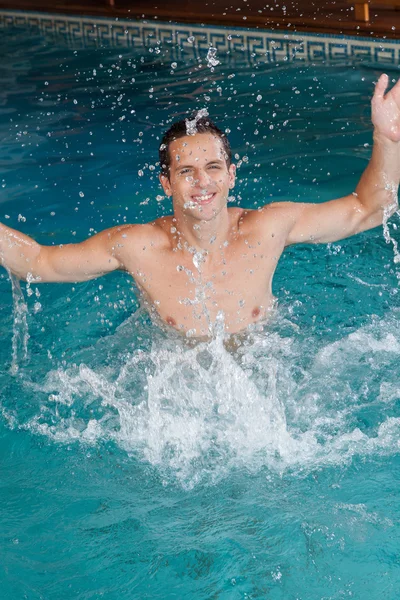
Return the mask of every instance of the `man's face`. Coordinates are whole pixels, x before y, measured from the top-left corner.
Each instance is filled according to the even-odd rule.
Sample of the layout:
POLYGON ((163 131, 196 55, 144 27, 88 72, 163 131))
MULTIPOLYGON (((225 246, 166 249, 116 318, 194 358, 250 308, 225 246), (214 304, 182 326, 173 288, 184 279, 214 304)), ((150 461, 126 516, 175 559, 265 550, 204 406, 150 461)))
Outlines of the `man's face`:
POLYGON ((226 206, 230 188, 233 188, 235 180, 235 166, 231 165, 228 169, 222 142, 219 137, 210 133, 202 133, 191 136, 186 136, 172 142, 169 147, 170 161, 170 178, 160 175, 160 180, 166 195, 172 196, 175 214, 181 213, 195 219, 206 221, 212 220, 226 206))

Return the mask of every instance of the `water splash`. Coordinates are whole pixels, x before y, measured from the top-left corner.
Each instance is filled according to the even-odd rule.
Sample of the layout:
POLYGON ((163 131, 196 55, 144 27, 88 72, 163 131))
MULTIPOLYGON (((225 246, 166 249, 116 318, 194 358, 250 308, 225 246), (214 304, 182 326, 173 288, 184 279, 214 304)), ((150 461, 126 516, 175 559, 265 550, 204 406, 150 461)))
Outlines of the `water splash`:
POLYGON ((28 346, 29 334, 27 320, 28 309, 18 278, 9 271, 8 272, 11 281, 13 304, 13 326, 12 349, 12 358, 10 370, 11 374, 14 375, 18 372, 20 364, 27 359, 28 353, 28 346))
POLYGON ((394 214, 400 216, 400 210, 393 211, 398 206, 396 204, 385 208, 383 212, 383 232, 384 238, 387 244, 392 244, 393 248, 394 256, 394 263, 400 263, 400 254, 397 240, 393 238, 390 232, 388 222, 389 218, 394 214))
POLYGON ((206 58, 208 67, 209 67, 212 72, 214 71, 214 67, 216 67, 221 62, 216 58, 217 54, 217 49, 214 47, 210 47, 207 54, 206 58))
POLYGON ((205 109, 200 109, 192 120, 188 119, 185 119, 186 127, 186 131, 187 135, 189 135, 193 136, 197 134, 197 125, 198 121, 204 117, 206 117, 209 115, 208 110, 204 108, 205 109))
POLYGON ((114 383, 103 373, 94 371, 85 365, 70 369, 59 369, 50 373, 43 386, 36 386, 36 390, 47 393, 47 420, 44 411, 29 423, 29 428, 51 437, 58 442, 69 442, 75 439, 85 443, 94 443, 100 439, 112 439, 128 452, 134 452, 166 474, 171 472, 186 486, 191 487, 203 479, 220 477, 233 464, 250 462, 250 455, 259 452, 268 452, 276 456, 289 439, 283 407, 277 397, 275 382, 276 370, 275 365, 264 377, 262 395, 237 361, 224 347, 222 336, 191 349, 171 344, 171 340, 165 340, 163 347, 153 348, 150 354, 139 352, 133 354, 120 371, 114 383), (139 376, 140 385, 132 385, 134 379, 136 383, 139 376))
MULTIPOLYGON (((227 350, 223 334, 193 347, 178 338, 157 337, 147 350, 135 350, 121 361, 120 355, 113 365, 92 367, 88 364, 52 370, 42 384, 29 384, 41 401, 37 415, 18 425, 62 443, 98 444, 109 439, 126 452, 153 466, 166 481, 177 481, 187 489, 204 482, 214 482, 228 475, 233 469, 242 468, 254 472, 264 468, 279 474, 306 472, 323 466, 349 463, 357 455, 370 456, 399 452, 400 419, 393 415, 393 405, 399 398, 398 387, 387 375, 395 371, 400 353, 400 322, 396 311, 390 319, 364 327, 338 341, 318 347, 317 340, 307 339, 306 357, 304 343, 293 337, 282 337, 277 333, 263 331, 254 333, 233 353, 227 350), (365 409, 372 424, 366 430, 362 416, 365 409), (370 370, 370 357, 374 359, 374 370, 370 370)), ((116 333, 110 343, 114 351, 119 343, 116 333)), ((127 331, 120 343, 125 349, 127 331)), ((18 412, 9 414, 18 421, 18 412)))

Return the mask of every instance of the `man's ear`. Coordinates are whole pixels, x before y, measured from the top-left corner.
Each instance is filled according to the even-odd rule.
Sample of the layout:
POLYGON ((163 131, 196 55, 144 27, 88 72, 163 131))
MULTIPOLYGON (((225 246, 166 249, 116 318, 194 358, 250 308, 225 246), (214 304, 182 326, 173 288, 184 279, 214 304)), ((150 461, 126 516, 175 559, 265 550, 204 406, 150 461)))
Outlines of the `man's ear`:
POLYGON ((169 197, 172 195, 172 191, 170 182, 167 176, 161 173, 159 176, 159 180, 167 197, 169 197))
POLYGON ((231 164, 229 168, 229 188, 232 189, 233 189, 235 185, 236 171, 236 165, 232 164, 231 164))

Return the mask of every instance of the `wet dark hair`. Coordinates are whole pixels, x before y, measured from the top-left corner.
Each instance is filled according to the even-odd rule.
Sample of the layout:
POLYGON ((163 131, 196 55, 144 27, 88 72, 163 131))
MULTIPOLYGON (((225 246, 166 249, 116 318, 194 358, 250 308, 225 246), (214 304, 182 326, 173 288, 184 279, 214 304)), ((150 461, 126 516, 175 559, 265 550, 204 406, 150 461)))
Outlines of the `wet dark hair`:
POLYGON ((159 158, 161 174, 169 178, 170 161, 169 146, 173 141, 189 135, 187 128, 193 126, 197 133, 211 133, 218 137, 221 141, 223 146, 224 156, 226 160, 227 167, 231 166, 232 158, 232 154, 230 144, 226 134, 221 131, 208 117, 202 117, 198 119, 194 114, 193 119, 185 119, 175 122, 165 133, 162 139, 159 149, 159 158))

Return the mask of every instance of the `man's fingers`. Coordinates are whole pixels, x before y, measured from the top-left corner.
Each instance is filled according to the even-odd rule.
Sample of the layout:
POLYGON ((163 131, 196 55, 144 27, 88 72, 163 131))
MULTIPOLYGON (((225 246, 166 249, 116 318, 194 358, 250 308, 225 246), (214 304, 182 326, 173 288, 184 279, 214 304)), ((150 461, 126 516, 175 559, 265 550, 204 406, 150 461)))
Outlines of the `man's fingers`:
POLYGON ((377 100, 383 100, 384 94, 388 85, 388 81, 389 79, 387 74, 382 74, 379 78, 377 83, 376 83, 374 95, 374 99, 377 100))

